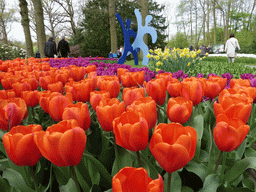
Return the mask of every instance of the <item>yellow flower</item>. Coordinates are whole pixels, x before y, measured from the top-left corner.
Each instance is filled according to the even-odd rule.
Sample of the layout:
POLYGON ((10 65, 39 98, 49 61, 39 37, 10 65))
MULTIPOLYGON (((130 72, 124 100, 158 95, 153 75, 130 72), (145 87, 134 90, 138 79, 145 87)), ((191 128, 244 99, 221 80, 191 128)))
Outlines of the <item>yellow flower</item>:
POLYGON ((150 60, 151 56, 148 52, 147 57, 148 58, 149 58, 150 60))
POLYGON ((155 52, 151 49, 148 51, 151 53, 155 52))
POLYGON ((163 57, 163 60, 166 60, 166 57, 163 57))
POLYGON ((182 52, 180 55, 180 57, 184 57, 186 55, 182 52))
POLYGON ((192 58, 195 58, 196 56, 195 52, 192 56, 192 58))
POLYGON ((190 62, 186 65, 189 66, 190 66, 191 63, 190 62))
POLYGON ((177 48, 177 51, 181 49, 179 48, 177 48))
POLYGON ((205 57, 204 55, 203 59, 207 58, 205 57))
POLYGON ((202 52, 201 51, 200 48, 197 52, 198 54, 202 52))
POLYGON ((208 54, 210 53, 206 53, 206 56, 210 55, 208 54))
POLYGON ((186 58, 189 58, 190 57, 189 54, 186 54, 186 58))
POLYGON ((164 56, 167 56, 169 54, 168 51, 165 51, 164 54, 164 56))
POLYGON ((155 59, 158 60, 161 58, 159 56, 155 56, 155 59))
POLYGON ((160 51, 160 53, 158 53, 158 56, 161 57, 163 55, 160 51))
POLYGON ((203 59, 201 58, 198 60, 201 61, 203 59))
POLYGON ((156 68, 156 72, 157 72, 161 69, 158 68, 156 68))

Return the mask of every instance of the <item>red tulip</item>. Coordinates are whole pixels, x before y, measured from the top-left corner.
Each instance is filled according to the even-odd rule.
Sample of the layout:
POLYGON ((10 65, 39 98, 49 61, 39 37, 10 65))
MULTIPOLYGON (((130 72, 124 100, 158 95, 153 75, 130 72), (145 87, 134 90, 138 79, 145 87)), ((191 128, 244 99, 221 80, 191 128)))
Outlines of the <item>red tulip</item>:
POLYGON ((118 82, 120 81, 107 80, 103 80, 101 83, 101 91, 108 91, 110 94, 110 98, 116 98, 119 94, 121 87, 120 83, 118 82))
POLYGON ((25 101, 27 106, 30 107, 36 107, 34 106, 38 105, 40 97, 40 94, 38 90, 34 91, 23 91, 21 95, 21 98, 25 101))
POLYGON ((90 127, 91 121, 90 114, 88 109, 88 105, 85 103, 79 102, 75 104, 71 104, 67 106, 64 110, 63 115, 62 113, 62 118, 63 120, 74 119, 79 123, 79 127, 80 127, 85 130, 86 130, 90 127))
POLYGON ((33 124, 26 126, 20 125, 12 128, 10 132, 4 134, 3 139, 3 143, 7 154, 13 163, 19 166, 33 166, 38 162, 42 155, 41 154, 39 150, 34 141, 34 136, 36 132, 42 131, 42 129, 41 125, 31 125, 33 124))
POLYGON ((64 110, 68 105, 73 103, 71 98, 63 95, 59 93, 59 95, 57 96, 52 97, 49 102, 49 113, 53 120, 57 121, 61 121, 62 119, 62 115, 64 111, 64 110))
POLYGON ((110 99, 103 99, 96 108, 96 113, 100 124, 104 131, 112 131, 113 129, 112 121, 117 117, 119 117, 125 110, 125 103, 122 101, 121 103, 117 98, 114 98, 110 99))
POLYGON ((181 84, 179 80, 177 79, 173 79, 173 80, 168 82, 167 84, 167 88, 166 88, 168 92, 171 97, 176 97, 180 96, 181 84))
POLYGON ((145 89, 142 87, 138 88, 134 87, 130 87, 132 88, 124 88, 123 91, 123 101, 125 102, 126 106, 130 105, 135 101, 140 98, 145 97, 145 89))
POLYGON ((244 124, 244 122, 239 119, 231 119, 224 115, 219 115, 217 118, 217 122, 213 132, 215 142, 219 150, 228 152, 234 150, 240 146, 240 145, 244 140, 250 129, 249 126, 244 124))
POLYGON ((147 147, 148 141, 148 137, 149 133, 148 128, 148 124, 145 118, 141 117, 135 112, 123 112, 120 117, 115 118, 113 122, 113 131, 115 135, 116 144, 122 147, 131 151, 136 151, 143 150, 147 147))
POLYGON ((142 86, 144 81, 145 75, 145 71, 138 71, 136 72, 126 72, 122 75, 120 76, 123 88, 124 87, 129 87, 138 86, 138 85, 142 86))
POLYGON ((164 86, 164 81, 161 79, 154 79, 150 80, 148 83, 144 83, 147 85, 145 85, 147 94, 152 97, 152 98, 157 104, 162 105, 165 103, 166 95, 166 90, 164 86))
POLYGON ((63 86, 62 82, 59 81, 54 83, 48 84, 47 88, 49 88, 46 90, 50 90, 52 92, 56 92, 63 93, 63 86))
POLYGON ((178 123, 171 123, 169 124, 159 124, 155 127, 152 138, 151 138, 149 147, 152 154, 162 168, 167 172, 171 173, 176 171, 180 169, 186 165, 194 156, 196 147, 197 137, 197 133, 195 129, 189 126, 184 127, 178 123))
POLYGON ((190 117, 192 113, 193 107, 193 102, 184 98, 180 97, 175 97, 177 98, 170 98, 168 102, 167 111, 167 115, 170 121, 173 122, 179 123, 183 124, 183 123, 187 122, 190 117))
POLYGON ((77 120, 66 120, 48 127, 46 131, 41 131, 35 134, 35 139, 34 137, 35 142, 43 156, 57 166, 76 166, 81 160, 86 144, 86 140, 87 138, 83 129, 78 126, 77 120))
POLYGON ((92 107, 96 112, 96 107, 98 106, 100 101, 105 98, 110 98, 110 93, 106 91, 92 91, 94 92, 90 92, 90 102, 92 107))
POLYGON ((147 171, 143 168, 126 167, 122 169, 113 177, 112 182, 112 191, 115 192, 162 192, 164 191, 164 187, 163 180, 160 174, 158 175, 158 179, 152 180, 148 175, 147 171))
POLYGON ((157 109, 156 102, 150 97, 142 97, 133 102, 132 104, 127 107, 127 111, 134 111, 140 115, 138 116, 145 118, 147 121, 149 129, 150 129, 154 128, 157 120, 157 109))

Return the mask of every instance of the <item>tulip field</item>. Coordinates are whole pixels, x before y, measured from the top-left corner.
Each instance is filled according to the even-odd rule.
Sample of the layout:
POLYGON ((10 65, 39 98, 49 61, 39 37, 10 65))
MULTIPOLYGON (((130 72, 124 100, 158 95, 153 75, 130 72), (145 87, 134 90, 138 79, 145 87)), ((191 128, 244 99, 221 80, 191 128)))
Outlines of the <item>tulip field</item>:
POLYGON ((149 67, 136 68, 123 64, 117 64, 115 60, 100 58, 71 58, 39 59, 31 58, 0 61, 0 174, 0 191, 7 192, 123 192, 174 192, 255 191, 256 185, 256 108, 254 103, 256 99, 256 74, 246 73, 235 79, 231 73, 215 74, 199 74, 191 76, 193 68, 203 64, 195 51, 191 53, 186 49, 174 55, 157 51, 155 55, 148 55, 152 62, 149 67), (177 57, 182 64, 175 62, 174 67, 165 67, 177 57), (172 72, 164 71, 168 69, 172 72))

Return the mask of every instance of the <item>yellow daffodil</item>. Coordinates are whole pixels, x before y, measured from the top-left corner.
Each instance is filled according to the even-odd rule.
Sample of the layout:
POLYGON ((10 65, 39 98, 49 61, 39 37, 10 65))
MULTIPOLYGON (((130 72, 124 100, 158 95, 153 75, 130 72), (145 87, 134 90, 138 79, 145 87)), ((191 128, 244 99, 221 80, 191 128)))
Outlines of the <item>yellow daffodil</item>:
POLYGON ((161 69, 158 68, 156 68, 156 72, 157 72, 161 69))
POLYGON ((200 48, 197 52, 198 54, 202 52, 201 51, 200 48))
POLYGON ((206 53, 206 56, 210 55, 208 54, 210 53, 206 53))
POLYGON ((150 60, 151 56, 148 52, 147 57, 148 58, 149 58, 150 60))
POLYGON ((190 62, 186 65, 189 66, 190 66, 191 63, 190 62))
POLYGON ((203 59, 207 58, 205 57, 204 55, 203 59))
POLYGON ((182 52, 180 55, 180 57, 184 57, 186 55, 182 52))
POLYGON ((158 60, 161 58, 159 56, 155 56, 155 59, 158 60))
POLYGON ((151 49, 148 51, 151 53, 155 52, 151 49))

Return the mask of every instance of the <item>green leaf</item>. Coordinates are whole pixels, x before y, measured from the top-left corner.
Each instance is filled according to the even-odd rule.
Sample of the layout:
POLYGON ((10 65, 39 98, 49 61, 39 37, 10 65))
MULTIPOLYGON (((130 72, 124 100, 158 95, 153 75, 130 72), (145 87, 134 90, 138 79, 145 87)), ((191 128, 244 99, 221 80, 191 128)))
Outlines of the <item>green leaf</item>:
MULTIPOLYGON (((170 192, 180 192, 182 187, 182 184, 181 179, 178 173, 178 171, 174 172, 171 175, 171 185, 170 189, 171 188, 170 192)), ((164 191, 167 191, 168 181, 168 173, 165 173, 163 177, 164 177, 164 191)))
POLYGON ((189 187, 185 186, 183 186, 181 190, 181 192, 194 192, 194 190, 189 187))
POLYGON ((112 192, 112 189, 108 189, 110 190, 104 191, 107 192, 112 192))
POLYGON ((112 172, 112 176, 116 175, 119 171, 121 169, 127 166, 131 167, 133 166, 134 156, 125 149, 117 145, 116 153, 116 157, 113 165, 112 172))
POLYGON ((246 157, 246 158, 241 160, 236 163, 235 164, 232 168, 227 171, 224 176, 224 180, 228 182, 229 183, 233 181, 241 175, 245 170, 249 168, 256 169, 256 157, 246 157))
POLYGON ((98 170, 98 168, 96 168, 94 164, 89 160, 87 161, 87 165, 89 172, 90 177, 93 185, 99 185, 100 181, 100 174, 98 170))
POLYGON ((207 167, 206 165, 202 163, 198 163, 192 160, 192 161, 189 162, 185 167, 189 172, 193 172, 194 173, 200 177, 202 181, 204 181, 207 175, 207 167))
POLYGON ((100 192, 101 190, 100 186, 98 185, 93 185, 93 186, 90 191, 91 192, 100 192))
POLYGON ((65 185, 69 182, 69 177, 70 179, 69 175, 70 175, 69 167, 60 167, 53 165, 53 171, 58 182, 60 186, 65 185))
POLYGON ((77 189, 74 181, 71 177, 66 185, 63 185, 59 187, 59 188, 61 192, 77 192, 77 189))
POLYGON ((0 187, 1 191, 6 192, 10 191, 11 187, 6 179, 5 179, 1 177, 0 178, 0 187))
POLYGON ((204 129, 204 119, 202 115, 198 115, 196 116, 195 116, 193 120, 194 120, 191 126, 194 128, 195 128, 195 129, 197 133, 197 140, 201 140, 203 135, 204 129))
POLYGON ((8 180, 9 184, 13 187, 20 190, 22 192, 34 192, 34 190, 28 187, 25 182, 23 178, 20 173, 12 169, 7 168, 9 169, 4 170, 2 174, 2 177, 8 180))
POLYGON ((243 142, 241 144, 236 150, 236 152, 238 159, 241 159, 242 158, 246 148, 247 142, 248 141, 246 137, 243 142))
POLYGON ((255 184, 253 180, 249 178, 244 179, 242 180, 243 186, 244 186, 252 190, 256 189, 255 188, 255 184))
POLYGON ((245 157, 256 157, 256 151, 254 149, 250 148, 246 148, 245 151, 245 157))
POLYGON ((87 160, 91 161, 92 165, 96 168, 97 168, 98 172, 100 173, 101 177, 101 178, 105 181, 100 183, 105 185, 102 185, 106 188, 110 188, 112 185, 112 178, 111 176, 103 165, 96 159, 90 154, 86 151, 85 152, 83 155, 87 160))
POLYGON ((81 186, 84 191, 89 191, 91 186, 92 186, 92 184, 89 173, 87 165, 87 161, 85 157, 82 157, 82 158, 79 164, 76 166, 75 167, 76 172, 78 180, 81 186))
POLYGON ((208 175, 205 179, 203 187, 200 191, 201 192, 211 192, 216 191, 220 184, 219 181, 219 175, 213 174, 209 174, 211 175, 208 175))
POLYGON ((8 158, 4 158, 6 159, 0 159, 0 170, 2 171, 8 168, 9 168, 8 158))

